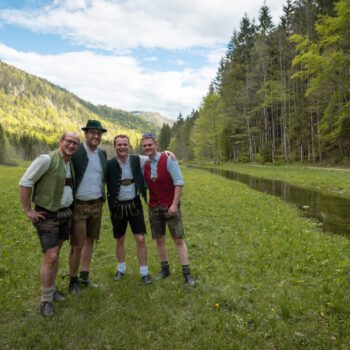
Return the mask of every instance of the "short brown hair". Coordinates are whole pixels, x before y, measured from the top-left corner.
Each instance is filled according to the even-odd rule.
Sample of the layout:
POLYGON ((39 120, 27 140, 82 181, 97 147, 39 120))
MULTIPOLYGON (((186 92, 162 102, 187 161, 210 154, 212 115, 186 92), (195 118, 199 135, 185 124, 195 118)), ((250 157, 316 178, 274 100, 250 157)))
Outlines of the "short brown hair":
POLYGON ((113 142, 114 148, 116 143, 117 138, 125 138, 127 139, 129 144, 130 144, 130 141, 128 136, 123 134, 120 134, 116 136, 115 137, 113 142))

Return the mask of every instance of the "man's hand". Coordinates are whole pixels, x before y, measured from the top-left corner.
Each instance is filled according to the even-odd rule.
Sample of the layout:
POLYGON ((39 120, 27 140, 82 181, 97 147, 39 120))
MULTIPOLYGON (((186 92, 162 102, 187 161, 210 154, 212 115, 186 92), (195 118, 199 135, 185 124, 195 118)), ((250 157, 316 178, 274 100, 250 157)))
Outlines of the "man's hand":
POLYGON ((173 204, 169 207, 168 211, 168 215, 171 216, 175 216, 177 214, 178 208, 177 210, 177 205, 173 204))
POLYGON ((36 211, 31 209, 26 212, 27 217, 31 220, 33 224, 37 223, 40 219, 45 219, 44 212, 40 211, 36 211))
POLYGON ((165 152, 168 158, 169 157, 169 155, 172 160, 176 160, 176 157, 174 153, 170 151, 166 150, 165 152))

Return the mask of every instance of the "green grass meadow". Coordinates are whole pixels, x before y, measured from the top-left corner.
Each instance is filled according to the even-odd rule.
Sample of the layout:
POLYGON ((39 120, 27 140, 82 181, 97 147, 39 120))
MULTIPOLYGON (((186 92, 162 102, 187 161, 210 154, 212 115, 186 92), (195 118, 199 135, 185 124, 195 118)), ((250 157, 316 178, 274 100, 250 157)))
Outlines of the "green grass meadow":
MULTIPOLYGON (((115 248, 107 207, 105 205, 101 238, 95 250, 91 270, 91 278, 101 286, 97 289, 86 289, 78 296, 68 296, 66 301, 55 305, 55 315, 49 319, 42 318, 39 312, 40 287, 39 283, 40 249, 35 230, 23 213, 19 202, 18 181, 25 168, 0 166, 0 349, 245 349, 350 349, 350 241, 344 237, 322 232, 317 224, 300 216, 298 210, 275 197, 251 190, 245 185, 197 169, 183 168, 185 183, 182 205, 186 237, 194 277, 198 281, 195 288, 187 288, 183 281, 177 255, 168 235, 169 259, 172 276, 146 287, 141 283, 132 234, 127 232, 127 274, 124 280, 117 282, 112 280, 116 269, 115 248)), ((68 263, 69 245, 65 244, 62 249, 59 274, 57 281, 58 289, 66 292, 68 284, 68 263)), ((159 265, 154 243, 148 234, 149 267, 153 277, 158 271, 159 265)))

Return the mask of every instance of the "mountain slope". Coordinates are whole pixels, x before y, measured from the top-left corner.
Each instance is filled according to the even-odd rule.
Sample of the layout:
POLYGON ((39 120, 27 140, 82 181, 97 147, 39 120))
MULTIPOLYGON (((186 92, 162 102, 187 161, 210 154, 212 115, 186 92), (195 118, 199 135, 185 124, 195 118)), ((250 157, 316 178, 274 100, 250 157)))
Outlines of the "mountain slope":
POLYGON ((170 126, 172 126, 174 124, 174 120, 164 117, 164 116, 157 112, 148 112, 138 111, 134 111, 130 113, 132 113, 136 116, 137 116, 144 120, 154 124, 155 125, 160 128, 161 128, 163 124, 167 124, 170 126))
POLYGON ((132 144, 136 144, 145 130, 155 131, 159 128, 150 122, 131 113, 104 106, 97 106, 83 100, 68 91, 45 80, 32 75, 0 61, 0 122, 10 143, 16 146, 30 142, 31 144, 36 142, 51 145, 56 144, 59 136, 65 131, 70 130, 82 133, 81 129, 88 119, 96 119, 101 121, 103 125, 108 131, 103 138, 105 142, 111 142, 115 135, 122 133, 129 135, 132 144))

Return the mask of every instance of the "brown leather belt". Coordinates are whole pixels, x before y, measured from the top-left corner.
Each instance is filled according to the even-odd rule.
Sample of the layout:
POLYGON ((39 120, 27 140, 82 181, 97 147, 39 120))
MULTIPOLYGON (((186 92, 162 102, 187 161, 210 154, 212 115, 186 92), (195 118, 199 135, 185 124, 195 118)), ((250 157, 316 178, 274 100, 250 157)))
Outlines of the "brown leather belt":
POLYGON ((122 179, 124 180, 119 180, 119 184, 125 186, 127 186, 133 183, 134 183, 134 179, 122 179))
POLYGON ((75 200, 77 204, 86 204, 90 205, 95 204, 101 202, 102 202, 102 197, 100 197, 100 198, 92 200, 89 200, 85 201, 77 199, 75 200))

